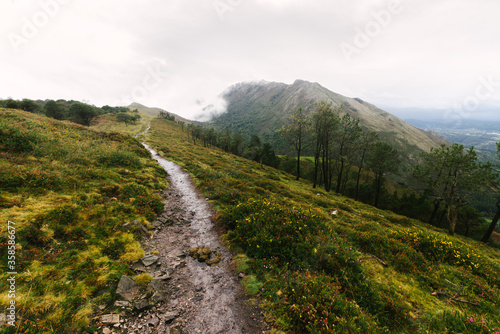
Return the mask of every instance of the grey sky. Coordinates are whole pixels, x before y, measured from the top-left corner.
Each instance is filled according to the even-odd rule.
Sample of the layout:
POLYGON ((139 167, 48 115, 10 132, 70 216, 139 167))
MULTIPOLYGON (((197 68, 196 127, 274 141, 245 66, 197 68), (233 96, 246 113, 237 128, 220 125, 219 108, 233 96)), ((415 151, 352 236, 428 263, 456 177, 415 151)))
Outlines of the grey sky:
POLYGON ((401 117, 421 117, 500 118, 500 19, 500 2, 496 0, 371 0, 309 0, 86 0, 4 0, 0 5, 0 49, 0 98, 73 99, 99 105, 126 105, 133 100, 146 105, 159 107, 189 118, 196 117, 207 103, 222 107, 217 97, 226 87, 241 81, 265 80, 291 83, 296 79, 318 82, 330 90, 351 97, 359 97, 401 117))

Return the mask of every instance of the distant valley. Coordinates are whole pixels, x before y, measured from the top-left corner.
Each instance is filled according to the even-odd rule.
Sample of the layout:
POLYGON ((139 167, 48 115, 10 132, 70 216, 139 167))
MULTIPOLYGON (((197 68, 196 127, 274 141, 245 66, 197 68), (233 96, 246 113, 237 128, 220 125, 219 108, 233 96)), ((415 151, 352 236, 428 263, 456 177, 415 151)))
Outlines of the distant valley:
POLYGON ((449 141, 462 144, 467 147, 474 146, 482 158, 495 163, 497 150, 496 143, 500 141, 500 121, 471 120, 453 121, 442 119, 421 120, 407 119, 405 121, 424 130, 431 131, 438 133, 449 141))

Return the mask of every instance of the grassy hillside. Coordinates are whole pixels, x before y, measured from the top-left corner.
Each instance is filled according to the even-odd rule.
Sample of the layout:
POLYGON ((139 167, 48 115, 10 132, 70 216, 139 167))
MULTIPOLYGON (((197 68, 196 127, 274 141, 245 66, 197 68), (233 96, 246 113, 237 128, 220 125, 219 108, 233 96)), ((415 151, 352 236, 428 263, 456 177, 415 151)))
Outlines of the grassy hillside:
MULTIPOLYGON (((247 274, 243 280, 249 294, 255 295, 265 309, 267 320, 281 331, 305 333, 498 333, 500 329, 498 314, 500 303, 500 252, 465 238, 447 236, 445 232, 416 221, 312 188, 310 182, 297 182, 293 176, 214 149, 207 149, 187 141, 187 136, 178 124, 153 117, 151 131, 143 136, 160 154, 181 164, 193 175, 196 183, 217 209, 217 221, 226 229, 225 240, 239 254, 235 259, 236 269, 247 274), (446 293, 456 300, 430 294, 434 292, 446 293)), ((115 133, 105 133, 66 122, 62 122, 20 111, 0 109, 0 242, 4 269, 0 275, 0 303, 4 308, 9 304, 6 263, 8 239, 7 221, 16 222, 16 298, 20 323, 19 333, 64 333, 87 327, 98 306, 110 303, 114 299, 112 287, 122 273, 129 273, 126 265, 144 255, 136 236, 120 227, 126 222, 138 218, 145 226, 164 207, 155 192, 167 186, 164 173, 136 139, 115 133)), ((141 131, 145 125, 126 126, 109 117, 100 118, 97 127, 135 133, 141 131)))
POLYGON ((151 131, 144 137, 160 154, 181 164, 192 174, 201 190, 217 208, 217 219, 228 231, 225 238, 229 245, 240 254, 235 259, 238 270, 247 273, 244 280, 248 293, 258 296, 266 312, 267 320, 282 331, 320 333, 500 333, 499 309, 500 305, 500 252, 460 236, 450 237, 442 230, 438 230, 420 222, 312 188, 310 183, 295 181, 293 176, 214 149, 207 149, 187 141, 187 136, 177 124, 154 118, 151 131), (434 295, 435 292, 445 293, 456 299, 434 295))
POLYGON ((173 113, 164 110, 160 108, 157 108, 153 107, 153 108, 145 106, 141 104, 134 102, 127 107, 132 110, 135 109, 139 110, 143 116, 149 117, 153 116, 154 117, 160 115, 160 112, 166 112, 170 115, 175 117, 175 121, 179 121, 187 123, 193 122, 173 113))
MULTIPOLYGON (((97 117, 93 122, 93 128, 99 131, 106 132, 115 132, 127 135, 133 136, 142 132, 146 130, 147 126, 147 121, 154 117, 143 112, 138 113, 141 117, 143 121, 130 124, 126 124, 122 122, 118 122, 116 114, 105 114, 97 117)), ((131 112, 127 114, 133 115, 134 113, 131 112)))
POLYGON ((0 303, 3 311, 10 302, 6 280, 7 265, 8 221, 15 223, 16 249, 16 292, 18 329, 10 327, 6 333, 64 333, 87 327, 98 306, 112 302, 114 291, 110 288, 122 274, 129 273, 126 265, 144 256, 137 235, 122 228, 124 223, 137 219, 145 225, 163 210, 163 204, 156 192, 166 187, 165 174, 138 141, 122 134, 98 132, 76 124, 58 121, 18 110, 0 109, 0 248, 2 260, 2 270, 0 274, 0 303))

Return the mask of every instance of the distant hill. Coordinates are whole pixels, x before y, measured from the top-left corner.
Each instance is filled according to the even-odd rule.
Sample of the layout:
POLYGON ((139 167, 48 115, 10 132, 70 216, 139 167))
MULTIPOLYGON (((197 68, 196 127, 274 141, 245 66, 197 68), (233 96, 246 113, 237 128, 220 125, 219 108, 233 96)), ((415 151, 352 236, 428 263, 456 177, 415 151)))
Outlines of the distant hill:
POLYGON ((148 107, 138 103, 134 102, 128 106, 129 107, 127 108, 136 109, 152 116, 158 116, 162 110, 163 111, 170 113, 169 114, 174 116, 176 121, 180 121, 188 123, 189 123, 193 122, 189 120, 178 115, 160 108, 152 107, 148 107))
POLYGON ((419 129, 359 98, 349 98, 333 92, 318 84, 297 79, 292 85, 282 83, 261 81, 259 82, 235 84, 224 92, 223 97, 227 102, 227 112, 214 117, 209 123, 218 128, 229 128, 233 131, 249 135, 254 133, 273 143, 279 147, 280 139, 276 131, 289 121, 291 113, 301 107, 310 113, 314 112, 314 103, 325 100, 331 102, 335 106, 343 105, 345 113, 360 120, 360 125, 366 130, 376 131, 379 135, 380 139, 388 142, 396 148, 407 162, 415 161, 421 151, 429 151, 431 147, 436 147, 447 141, 436 133, 419 129))

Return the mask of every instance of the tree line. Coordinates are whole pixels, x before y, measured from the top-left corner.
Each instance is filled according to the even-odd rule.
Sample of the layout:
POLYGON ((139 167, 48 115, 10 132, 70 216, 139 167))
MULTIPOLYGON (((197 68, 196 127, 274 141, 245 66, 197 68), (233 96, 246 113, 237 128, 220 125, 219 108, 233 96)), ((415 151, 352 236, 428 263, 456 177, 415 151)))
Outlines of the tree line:
POLYGON ((216 147, 228 153, 243 157, 267 166, 278 168, 280 164, 280 160, 276 155, 274 150, 270 143, 262 141, 260 137, 256 135, 252 135, 248 140, 243 135, 236 133, 232 133, 228 128, 222 131, 218 131, 211 127, 203 127, 198 124, 189 123, 186 127, 184 123, 178 122, 187 130, 188 138, 195 144, 201 144, 205 147, 216 147))
MULTIPOLYGON (((390 209, 420 219, 426 215, 430 224, 440 226, 446 220, 450 236, 454 234, 458 223, 464 226, 466 235, 479 220, 479 212, 469 206, 471 197, 481 192, 498 191, 496 187, 499 176, 495 171, 491 163, 480 163, 473 147, 466 149, 463 145, 455 144, 449 146, 443 145, 428 152, 421 153, 421 163, 410 170, 410 174, 421 188, 410 190, 410 195, 405 194, 400 198, 396 192, 390 197, 385 187, 387 174, 397 174, 401 161, 399 153, 389 144, 379 140, 376 133, 363 130, 359 124, 359 120, 343 113, 342 106, 336 107, 325 101, 316 104, 310 117, 301 107, 291 115, 289 123, 279 130, 280 134, 296 152, 296 163, 295 172, 298 180, 301 176, 301 166, 309 167, 307 176, 313 183, 313 187, 323 186, 326 191, 333 190, 338 193, 350 196, 357 200, 370 198, 373 206, 380 207, 382 194, 392 202, 390 209), (304 163, 301 157, 305 149, 313 154, 313 164, 304 163), (360 182, 363 170, 371 179, 371 184, 360 182), (368 191, 372 196, 366 196, 368 191)), ((497 205, 498 210, 488 229, 482 237, 483 243, 488 241, 500 217, 500 196, 497 205)), ((500 142, 498 148, 500 153, 500 142)))
POLYGON ((383 189, 384 179, 388 173, 397 173, 401 162, 398 152, 389 144, 380 140, 375 132, 363 130, 359 124, 359 120, 351 117, 343 112, 342 106, 335 107, 330 103, 324 101, 315 104, 311 117, 301 107, 291 115, 290 122, 279 130, 282 137, 293 146, 296 152, 296 169, 297 181, 301 175, 301 156, 303 151, 307 150, 313 154, 313 173, 311 179, 314 188, 322 185, 326 191, 332 190, 343 195, 348 192, 348 182, 355 178, 354 197, 357 201, 360 196, 361 176, 364 169, 369 168, 374 175, 373 186, 374 199, 372 204, 378 207, 383 189))
POLYGON ((88 127, 94 119, 100 115, 111 113, 116 115, 119 122, 124 122, 126 125, 137 122, 140 118, 137 109, 133 110, 137 115, 131 115, 127 114, 130 110, 126 107, 114 107, 106 105, 101 108, 77 101, 57 100, 38 100, 36 101, 28 99, 16 100, 10 99, 0 100, 0 107, 23 110, 28 112, 42 114, 58 120, 68 120, 88 127))

